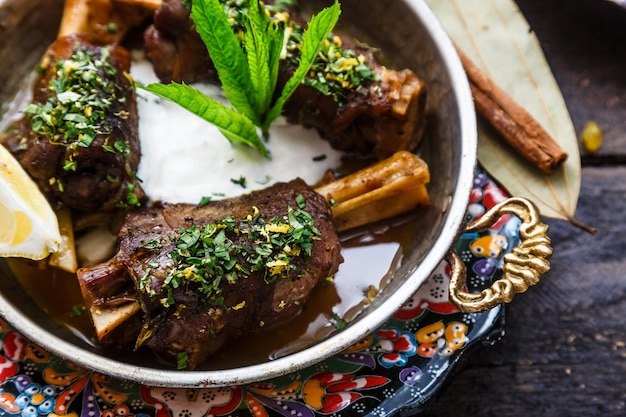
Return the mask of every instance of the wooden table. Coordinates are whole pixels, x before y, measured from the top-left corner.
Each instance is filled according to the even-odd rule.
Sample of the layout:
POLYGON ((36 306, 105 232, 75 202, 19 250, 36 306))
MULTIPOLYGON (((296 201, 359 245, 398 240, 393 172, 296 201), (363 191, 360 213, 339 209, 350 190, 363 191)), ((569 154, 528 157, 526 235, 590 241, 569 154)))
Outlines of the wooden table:
POLYGON ((519 5, 539 39, 565 98, 577 133, 589 119, 598 122, 604 130, 604 143, 599 153, 593 156, 582 155, 583 172, 581 193, 576 218, 597 228, 597 235, 592 235, 562 221, 548 220, 554 248, 551 270, 538 285, 515 299, 507 309, 506 335, 501 341, 472 355, 465 367, 424 415, 430 416, 543 416, 626 416, 626 10, 604 0, 517 0, 519 5))

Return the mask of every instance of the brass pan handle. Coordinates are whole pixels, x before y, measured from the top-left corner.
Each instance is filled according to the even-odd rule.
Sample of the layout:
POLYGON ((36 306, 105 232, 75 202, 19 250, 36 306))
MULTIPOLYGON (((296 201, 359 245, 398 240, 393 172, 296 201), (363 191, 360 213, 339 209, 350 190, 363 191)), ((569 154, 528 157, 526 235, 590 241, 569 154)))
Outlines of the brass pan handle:
POLYGON ((512 197, 498 204, 467 226, 464 232, 474 232, 487 229, 497 221, 503 214, 512 214, 518 217, 522 222, 519 228, 520 245, 504 256, 503 276, 487 288, 478 293, 471 293, 464 290, 466 283, 466 269, 464 263, 457 254, 451 251, 447 259, 451 268, 451 278, 449 291, 450 303, 457 307, 460 311, 467 313, 486 311, 502 303, 507 303, 511 301, 515 294, 524 292, 531 286, 536 284, 542 275, 550 269, 549 260, 553 251, 550 240, 547 234, 548 226, 541 221, 538 208, 530 201, 524 198, 512 197))

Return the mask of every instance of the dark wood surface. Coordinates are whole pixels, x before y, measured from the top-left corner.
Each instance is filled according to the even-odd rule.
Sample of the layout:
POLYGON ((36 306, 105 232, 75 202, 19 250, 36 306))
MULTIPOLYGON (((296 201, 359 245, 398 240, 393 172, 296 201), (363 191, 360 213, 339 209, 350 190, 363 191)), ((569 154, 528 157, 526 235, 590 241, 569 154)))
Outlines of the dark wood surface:
POLYGON ((604 0, 517 0, 519 5, 539 39, 565 98, 577 133, 589 119, 598 122, 604 131, 604 143, 599 153, 593 156, 582 155, 583 172, 581 192, 576 218, 597 228, 597 235, 592 235, 561 221, 548 220, 554 251, 551 270, 538 285, 515 299, 507 308, 506 334, 501 341, 471 356, 466 367, 459 372, 430 408, 423 413, 427 416, 499 416, 626 416, 626 10, 604 0))

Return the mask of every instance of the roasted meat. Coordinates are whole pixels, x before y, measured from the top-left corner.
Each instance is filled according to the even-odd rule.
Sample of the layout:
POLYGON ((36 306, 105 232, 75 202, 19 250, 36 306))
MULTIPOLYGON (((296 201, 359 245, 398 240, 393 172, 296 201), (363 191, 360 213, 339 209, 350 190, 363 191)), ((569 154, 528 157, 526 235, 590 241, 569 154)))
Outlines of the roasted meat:
POLYGON ((308 298, 310 291, 322 280, 333 275, 342 261, 340 243, 331 219, 331 211, 327 201, 299 179, 238 197, 212 202, 203 206, 184 204, 165 204, 130 212, 120 233, 118 252, 110 262, 78 270, 79 282, 87 305, 91 308, 101 308, 134 295, 140 303, 143 326, 135 344, 150 348, 159 355, 178 364, 180 368, 193 369, 229 340, 249 333, 263 326, 271 326, 287 320, 297 314, 308 298))
MULTIPOLYGON (((309 75, 292 96, 285 110, 285 114, 291 122, 314 128, 337 149, 377 156, 381 160, 400 150, 415 150, 424 130, 426 118, 426 89, 424 83, 409 69, 398 71, 382 66, 372 48, 356 45, 348 39, 333 36, 321 52, 309 75)), ((164 0, 155 13, 154 22, 145 32, 144 39, 148 58, 152 61, 156 72, 162 82, 175 82, 217 81, 216 73, 204 44, 194 28, 189 9, 179 0, 164 0)), ((289 32, 294 34, 287 43, 286 59, 281 61, 281 79, 283 84, 296 69, 299 53, 297 40, 305 22, 293 10, 289 9, 290 19, 285 23, 290 25, 289 32)), ((247 2, 224 1, 234 23, 234 30, 238 30, 238 19, 245 19, 247 2)), ((283 13, 280 20, 285 21, 283 13)))
POLYGON ((128 74, 130 63, 129 53, 122 47, 107 43, 105 39, 81 35, 59 37, 46 53, 41 63, 39 74, 34 86, 32 103, 26 107, 24 117, 13 125, 1 138, 2 142, 14 155, 52 201, 81 212, 109 212, 119 207, 134 206, 145 198, 135 174, 140 158, 137 111, 133 84, 128 74))
POLYGON ((199 81, 217 81, 217 74, 207 52, 207 48, 194 28, 190 15, 190 11, 180 0, 163 0, 154 14, 153 24, 148 27, 144 34, 144 42, 148 57, 154 65, 155 73, 162 82, 174 81, 191 83, 199 81))

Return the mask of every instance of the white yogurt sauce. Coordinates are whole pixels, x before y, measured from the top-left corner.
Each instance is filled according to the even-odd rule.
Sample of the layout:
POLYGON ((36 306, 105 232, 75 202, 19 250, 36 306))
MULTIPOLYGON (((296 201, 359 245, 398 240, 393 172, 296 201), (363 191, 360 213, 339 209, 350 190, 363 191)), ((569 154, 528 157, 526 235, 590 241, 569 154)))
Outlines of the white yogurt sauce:
MULTIPOLYGON (((272 156, 270 161, 251 149, 231 145, 215 126, 175 104, 159 98, 144 90, 138 89, 139 134, 142 156, 138 171, 144 190, 151 199, 172 202, 198 203, 203 196, 215 199, 239 195, 257 189, 264 188, 276 182, 287 181, 299 177, 309 184, 313 184, 320 180, 326 171, 339 165, 342 153, 332 149, 328 143, 320 138, 315 130, 287 123, 282 119, 277 120, 270 129, 270 135, 267 146, 272 156), (247 187, 237 184, 243 177, 247 187), (326 158, 320 161, 313 160, 322 155, 326 158)), ((151 65, 147 60, 137 57, 133 61, 131 73, 134 79, 143 84, 158 82, 151 65)), ((219 100, 224 101, 222 90, 215 86, 202 84, 195 87, 219 100)))

